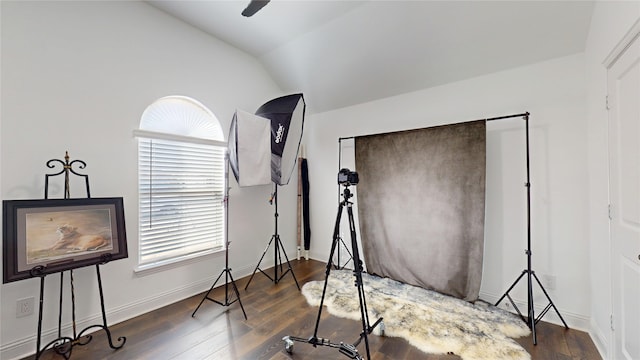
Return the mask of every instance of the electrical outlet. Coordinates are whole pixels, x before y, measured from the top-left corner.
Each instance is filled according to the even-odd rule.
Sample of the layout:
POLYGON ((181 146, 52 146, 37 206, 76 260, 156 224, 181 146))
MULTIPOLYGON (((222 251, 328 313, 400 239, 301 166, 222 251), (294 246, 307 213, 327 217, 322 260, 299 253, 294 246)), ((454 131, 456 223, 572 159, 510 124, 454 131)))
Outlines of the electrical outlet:
POLYGON ((34 297, 28 297, 30 298, 25 298, 17 300, 16 305, 16 317, 18 318, 28 316, 33 314, 34 310, 34 297))

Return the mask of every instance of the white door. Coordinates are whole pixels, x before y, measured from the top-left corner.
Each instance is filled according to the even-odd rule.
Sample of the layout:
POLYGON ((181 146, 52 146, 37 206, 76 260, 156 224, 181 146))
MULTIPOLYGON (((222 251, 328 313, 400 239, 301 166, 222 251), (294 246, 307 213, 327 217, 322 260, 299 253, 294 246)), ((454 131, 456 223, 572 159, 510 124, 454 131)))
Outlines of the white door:
POLYGON ((608 70, 609 137, 610 171, 610 190, 611 212, 610 230, 612 245, 613 334, 613 359, 640 359, 640 41, 637 37, 608 70))

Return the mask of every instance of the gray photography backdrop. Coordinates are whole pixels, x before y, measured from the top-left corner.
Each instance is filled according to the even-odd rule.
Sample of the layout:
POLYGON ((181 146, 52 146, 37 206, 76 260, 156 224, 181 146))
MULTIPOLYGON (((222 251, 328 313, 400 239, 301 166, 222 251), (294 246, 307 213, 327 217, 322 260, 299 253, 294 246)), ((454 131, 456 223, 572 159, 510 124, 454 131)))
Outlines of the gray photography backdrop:
POLYGON ((357 137, 355 141, 355 165, 360 178, 357 191, 358 213, 364 258, 368 272, 457 297, 469 301, 477 300, 481 284, 484 238, 486 155, 486 122, 482 120, 421 129, 357 137))

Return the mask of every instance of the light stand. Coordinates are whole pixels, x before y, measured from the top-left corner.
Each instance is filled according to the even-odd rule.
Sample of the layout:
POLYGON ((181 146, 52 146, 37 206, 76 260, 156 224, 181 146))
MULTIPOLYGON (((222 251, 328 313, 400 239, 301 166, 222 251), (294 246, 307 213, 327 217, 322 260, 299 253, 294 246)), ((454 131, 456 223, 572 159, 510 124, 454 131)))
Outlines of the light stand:
POLYGON ((205 300, 208 300, 216 303, 222 306, 228 307, 237 301, 240 304, 245 320, 247 320, 247 315, 240 299, 240 295, 234 279, 233 279, 229 265, 229 248, 230 242, 228 239, 228 200, 229 196, 228 177, 228 163, 229 157, 228 153, 225 153, 225 192, 223 201, 225 209, 225 267, 215 281, 209 290, 204 296, 192 314, 193 318, 205 300), (224 303, 209 297, 209 295, 217 283, 221 278, 224 273, 225 277, 225 294, 224 303), (237 298, 230 302, 229 291, 229 284, 231 284, 235 293, 236 297, 237 298))
POLYGON ((334 229, 333 240, 329 258, 326 268, 325 279, 322 296, 320 302, 313 336, 307 339, 293 336, 285 336, 283 339, 286 351, 291 355, 294 341, 303 342, 313 345, 314 347, 321 346, 326 346, 339 349, 340 353, 352 359, 365 360, 358 352, 357 347, 364 339, 367 359, 371 359, 368 338, 368 336, 379 324, 381 333, 384 329, 383 318, 379 318, 373 325, 370 325, 366 303, 363 280, 362 282, 363 263, 359 256, 358 246, 356 238, 355 224, 353 216, 352 203, 348 200, 353 196, 348 187, 350 185, 347 181, 344 185, 343 200, 339 205, 337 216, 334 229), (318 332, 328 280, 332 266, 334 253, 338 244, 342 240, 339 236, 340 223, 342 212, 345 206, 347 207, 348 218, 350 228, 351 242, 354 264, 354 275, 356 279, 355 283, 358 290, 359 301, 362 325, 362 331, 357 339, 353 344, 335 343, 328 339, 318 338, 318 332))
POLYGON ((527 248, 525 252, 527 256, 527 267, 495 304, 497 307, 506 296, 518 314, 527 324, 532 331, 533 339, 533 344, 537 346, 537 338, 535 326, 548 311, 553 308, 564 325, 567 330, 569 328, 540 281, 532 269, 531 234, 531 193, 529 153, 529 113, 485 119, 488 121, 504 119, 516 117, 521 117, 525 120, 526 136, 526 159, 527 181, 525 185, 527 189, 527 248), (526 274, 527 278, 528 300, 528 318, 525 318, 509 294, 516 285, 526 274), (537 283, 549 302, 536 319, 535 313, 533 291, 533 282, 534 278, 537 283))
POLYGON ((258 263, 245 287, 246 291, 255 274, 258 270, 273 282, 277 284, 289 271, 293 277, 299 291, 300 288, 283 245, 282 244, 278 231, 278 196, 277 198, 278 185, 274 183, 275 190, 269 202, 275 205, 274 220, 274 232, 258 263), (274 277, 270 276, 261 269, 260 265, 272 243, 274 243, 274 277), (282 272, 282 254, 285 257, 288 268, 286 271, 282 272), (278 269, 280 266, 281 275, 278 275, 278 269))

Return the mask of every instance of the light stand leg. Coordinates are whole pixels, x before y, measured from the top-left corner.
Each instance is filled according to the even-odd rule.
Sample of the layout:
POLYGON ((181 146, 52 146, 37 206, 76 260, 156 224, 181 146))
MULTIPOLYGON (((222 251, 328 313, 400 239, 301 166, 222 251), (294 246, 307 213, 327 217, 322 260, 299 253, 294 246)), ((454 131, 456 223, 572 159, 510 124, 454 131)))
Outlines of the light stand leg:
MULTIPOLYGON (((282 244, 280 240, 280 237, 278 235, 277 240, 278 244, 279 242, 279 248, 284 256, 288 267, 288 269, 281 274, 279 278, 277 278, 276 283, 278 283, 287 273, 291 272, 293 278, 299 291, 300 287, 296 277, 294 273, 287 255, 283 245, 282 244)), ((279 256, 281 270, 282 272, 282 265, 281 256, 279 252, 279 256)))
POLYGON ((274 184, 275 190, 270 201, 275 201, 274 224, 274 232, 258 263, 244 289, 247 290, 256 272, 259 271, 276 284, 277 284, 289 271, 292 275, 299 291, 300 287, 298 283, 285 250, 278 233, 278 216, 279 218, 278 210, 277 185, 274 184), (270 276, 261 269, 260 265, 269 248, 269 247, 275 239, 274 248, 274 277, 270 276), (279 276, 278 273, 278 267, 282 272, 283 266, 282 256, 283 254, 287 263, 288 269, 279 276))
POLYGON ((246 291, 253 278, 255 274, 258 270, 261 272, 272 281, 274 281, 274 279, 272 278, 267 274, 260 268, 260 265, 263 259, 272 243, 275 238, 275 234, 274 236, 272 236, 263 253, 250 278, 245 287, 246 291))
POLYGON ((243 313, 245 320, 247 320, 247 316, 244 308, 240 299, 240 295, 234 279, 231 274, 231 269, 225 267, 222 271, 209 290, 204 296, 192 314, 193 318, 205 300, 208 300, 216 303, 222 306, 228 307, 237 301, 239 304, 243 313), (221 302, 209 297, 209 295, 213 289, 224 273, 225 277, 225 297, 224 302, 221 302), (230 283, 231 284, 235 293, 236 297, 233 301, 229 301, 228 287, 230 283), (229 279, 231 280, 229 283, 229 279))

